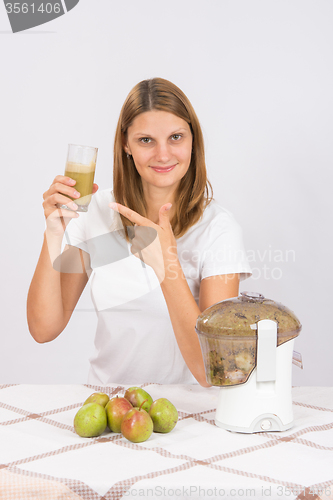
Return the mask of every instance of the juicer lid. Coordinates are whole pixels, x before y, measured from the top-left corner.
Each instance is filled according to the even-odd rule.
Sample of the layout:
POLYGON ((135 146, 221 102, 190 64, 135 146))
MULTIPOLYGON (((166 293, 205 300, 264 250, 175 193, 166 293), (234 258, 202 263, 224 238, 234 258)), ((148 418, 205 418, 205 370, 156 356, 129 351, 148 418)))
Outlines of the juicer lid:
POLYGON ((275 321, 277 324, 277 333, 279 344, 298 336, 302 326, 300 322, 293 312, 285 306, 270 299, 265 298, 262 294, 254 292, 242 292, 239 296, 235 298, 222 301, 213 305, 202 312, 197 319, 196 326, 197 333, 205 335, 209 337, 216 338, 226 336, 253 337, 257 337, 257 322, 261 320, 268 319, 275 321))

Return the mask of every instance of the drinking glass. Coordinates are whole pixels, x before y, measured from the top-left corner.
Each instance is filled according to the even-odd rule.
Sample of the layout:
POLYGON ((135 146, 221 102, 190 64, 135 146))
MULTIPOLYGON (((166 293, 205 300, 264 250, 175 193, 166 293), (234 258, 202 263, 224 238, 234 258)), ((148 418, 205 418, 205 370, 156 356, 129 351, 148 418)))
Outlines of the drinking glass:
MULTIPOLYGON (((69 144, 65 171, 64 175, 73 179, 76 181, 75 188, 80 194, 80 198, 71 198, 78 206, 77 212, 87 212, 92 195, 97 156, 98 148, 91 147, 72 144, 69 144)), ((59 208, 70 209, 65 205, 60 205, 59 208)))

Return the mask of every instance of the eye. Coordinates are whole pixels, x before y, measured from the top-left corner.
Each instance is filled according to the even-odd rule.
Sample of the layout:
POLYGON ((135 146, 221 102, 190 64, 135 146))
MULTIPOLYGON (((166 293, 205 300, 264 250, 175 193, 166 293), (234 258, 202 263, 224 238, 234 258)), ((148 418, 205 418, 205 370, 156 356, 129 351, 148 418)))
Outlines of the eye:
POLYGON ((174 134, 171 136, 173 140, 177 141, 181 139, 182 137, 182 135, 180 134, 174 134))
POLYGON ((151 138, 147 137, 142 137, 144 138, 140 138, 139 141, 140 142, 144 143, 145 144, 149 144, 149 143, 151 140, 151 138))

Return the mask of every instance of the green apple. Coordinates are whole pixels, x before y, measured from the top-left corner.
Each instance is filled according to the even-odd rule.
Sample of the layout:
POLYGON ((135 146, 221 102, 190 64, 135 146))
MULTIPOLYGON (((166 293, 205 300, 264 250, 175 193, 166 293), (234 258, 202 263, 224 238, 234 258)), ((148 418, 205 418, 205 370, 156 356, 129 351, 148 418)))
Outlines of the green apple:
POLYGON ((176 408, 170 401, 165 398, 159 398, 153 402, 149 410, 149 414, 153 422, 153 428, 154 432, 164 433, 168 433, 174 428, 178 420, 178 413, 176 408))
POLYGON ((92 394, 91 394, 84 403, 84 405, 88 403, 97 403, 105 407, 109 400, 109 396, 106 394, 101 392, 97 392, 92 394))
POLYGON ((141 404, 145 401, 144 406, 143 404, 143 409, 149 412, 150 407, 153 402, 153 400, 151 396, 143 389, 139 387, 133 386, 126 390, 124 397, 131 403, 133 407, 140 407, 141 404))
POLYGON ((82 437, 94 437, 98 436, 102 434, 106 428, 107 424, 107 418, 105 408, 101 405, 97 403, 87 403, 80 408, 76 414, 74 420, 74 428, 77 434, 82 437))
POLYGON ((121 424, 121 432, 124 437, 130 441, 136 443, 142 442, 147 440, 151 435, 153 431, 153 423, 151 418, 147 412, 141 407, 139 408, 133 408, 128 411, 123 418, 121 424))
POLYGON ((107 417, 108 426, 111 431, 119 433, 121 430, 121 423, 124 416, 129 410, 133 408, 133 407, 129 401, 123 397, 118 397, 118 396, 109 400, 105 408, 107 417))

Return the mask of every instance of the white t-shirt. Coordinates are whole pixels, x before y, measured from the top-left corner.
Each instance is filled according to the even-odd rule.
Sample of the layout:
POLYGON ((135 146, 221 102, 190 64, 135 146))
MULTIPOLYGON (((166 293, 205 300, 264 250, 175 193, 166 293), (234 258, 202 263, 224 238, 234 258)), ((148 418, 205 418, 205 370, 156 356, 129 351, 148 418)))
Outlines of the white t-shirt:
MULTIPOLYGON (((90 254, 92 273, 90 277, 91 295, 98 318, 95 342, 95 352, 90 361, 90 369, 88 383, 94 385, 105 385, 110 383, 131 384, 153 383, 170 384, 197 383, 184 361, 176 341, 167 307, 158 279, 150 266, 143 266, 142 261, 130 252, 131 244, 126 241, 119 214, 107 206, 114 199, 111 189, 99 191, 93 196, 88 213, 81 213, 77 219, 72 219, 67 228, 66 243, 78 247, 90 254)), ((177 239, 177 251, 179 260, 191 291, 197 304, 199 300, 199 289, 201 280, 210 276, 236 273, 240 273, 241 280, 251 275, 251 270, 247 261, 243 245, 241 228, 230 213, 213 200, 205 210, 202 218, 181 237, 177 239)))

